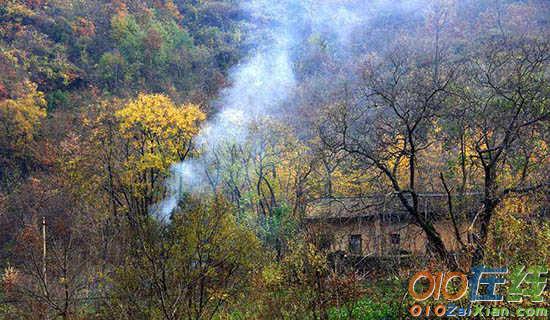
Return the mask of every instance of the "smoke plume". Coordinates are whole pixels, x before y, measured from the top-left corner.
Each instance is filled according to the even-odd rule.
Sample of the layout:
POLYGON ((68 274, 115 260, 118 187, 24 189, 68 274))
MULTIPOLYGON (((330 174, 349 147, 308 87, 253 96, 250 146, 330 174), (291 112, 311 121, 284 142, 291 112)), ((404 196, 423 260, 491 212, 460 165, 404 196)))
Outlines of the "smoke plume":
MULTIPOLYGON (((250 0, 241 2, 240 7, 253 26, 248 30, 247 41, 250 49, 248 56, 230 70, 230 86, 222 91, 213 103, 218 112, 205 123, 196 139, 197 147, 200 151, 200 157, 172 165, 171 175, 167 181, 167 197, 151 209, 160 217, 167 218, 177 206, 182 192, 201 192, 206 190, 209 182, 212 178, 207 175, 209 166, 215 159, 217 150, 228 145, 240 145, 252 139, 249 128, 252 124, 259 123, 266 117, 280 117, 285 103, 290 101, 298 82, 295 67, 295 63, 302 50, 318 37, 331 39, 331 51, 344 56, 356 49, 353 36, 359 28, 364 28, 372 18, 398 6, 403 10, 412 10, 418 5, 419 1, 357 1, 327 0, 323 1, 301 0, 250 0)), ((288 112, 292 108, 285 107, 283 112, 288 112)))

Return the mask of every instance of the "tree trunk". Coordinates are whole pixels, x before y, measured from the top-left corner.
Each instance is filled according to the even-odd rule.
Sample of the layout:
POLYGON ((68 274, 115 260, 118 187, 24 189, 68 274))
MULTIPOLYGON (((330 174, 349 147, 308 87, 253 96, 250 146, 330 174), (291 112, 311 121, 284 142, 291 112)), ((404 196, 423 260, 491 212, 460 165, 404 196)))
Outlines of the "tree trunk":
POLYGON ((495 210, 499 202, 499 201, 496 195, 495 188, 496 174, 491 166, 485 167, 484 195, 484 199, 483 201, 484 207, 482 215, 479 220, 479 227, 480 225, 479 233, 474 240, 474 244, 475 248, 471 263, 471 268, 482 263, 485 257, 485 248, 487 240, 490 223, 495 210))

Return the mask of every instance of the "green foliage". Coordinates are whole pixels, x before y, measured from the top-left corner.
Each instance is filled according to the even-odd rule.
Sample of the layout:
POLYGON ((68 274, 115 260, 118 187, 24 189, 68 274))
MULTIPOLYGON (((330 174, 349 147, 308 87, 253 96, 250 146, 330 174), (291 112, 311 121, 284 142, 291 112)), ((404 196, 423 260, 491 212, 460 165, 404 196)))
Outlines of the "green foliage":
POLYGON ((55 90, 47 95, 46 97, 47 103, 47 110, 50 112, 56 109, 57 108, 62 108, 67 106, 69 100, 69 96, 68 92, 60 90, 55 90))
POLYGON ((107 316, 132 314, 134 319, 166 319, 167 314, 173 314, 180 318, 207 318, 217 313, 220 305, 231 306, 247 289, 252 271, 256 268, 259 261, 259 243, 254 234, 236 223, 232 210, 223 200, 217 199, 207 203, 190 199, 183 211, 175 215, 171 226, 165 226, 150 218, 140 221, 139 233, 134 235, 135 240, 129 249, 130 253, 123 265, 118 268, 111 280, 113 299, 105 311, 107 316))
POLYGON ((290 319, 294 318, 307 319, 314 319, 326 311, 325 289, 323 286, 324 280, 328 273, 326 262, 326 257, 313 246, 302 239, 295 239, 289 246, 288 251, 282 261, 266 264, 256 276, 254 283, 256 304, 253 310, 258 314, 268 319, 290 319))
POLYGON ((332 320, 359 319, 366 320, 399 319, 400 310, 399 309, 400 306, 396 303, 389 302, 387 303, 374 302, 369 298, 365 297, 356 303, 351 310, 344 308, 333 308, 328 311, 328 318, 332 320))
POLYGON ((272 215, 266 216, 261 224, 260 238, 264 240, 265 244, 277 251, 279 255, 280 255, 284 245, 298 232, 298 222, 291 215, 292 211, 287 205, 283 204, 280 206, 273 209, 272 215))
POLYGON ((0 41, 0 49, 10 51, 15 58, 15 64, 29 74, 30 80, 39 84, 39 89, 47 95, 57 90, 70 91, 81 89, 82 85, 98 87, 102 90, 119 94, 132 94, 136 91, 164 91, 182 98, 190 94, 202 95, 213 93, 226 70, 235 63, 238 55, 239 37, 238 21, 232 20, 232 16, 224 14, 224 10, 231 12, 237 4, 228 1, 219 1, 224 6, 214 8, 203 2, 189 3, 178 6, 171 1, 134 3, 130 1, 99 1, 95 2, 57 1, 43 6, 40 1, 6 0, 6 4, 1 6, 0 17, 2 21, 0 41), (217 20, 206 19, 212 15, 211 10, 216 10, 217 20), (193 68, 201 65, 201 69, 193 68))
POLYGON ((404 289, 401 281, 395 281, 380 280, 376 281, 363 283, 367 292, 362 298, 357 301, 342 307, 334 307, 329 309, 328 313, 329 319, 333 320, 356 319, 374 320, 383 319, 401 319, 405 314, 406 310, 402 303, 404 289))
MULTIPOLYGON (((142 88, 146 82, 150 86, 158 85, 158 88, 152 87, 153 90, 168 88, 162 88, 170 76, 170 68, 178 65, 181 54, 193 50, 193 41, 187 31, 171 19, 163 19, 155 14, 151 17, 140 17, 139 22, 137 17, 126 12, 121 12, 111 18, 111 34, 115 45, 113 51, 104 53, 101 57, 99 63, 100 71, 99 75, 114 89, 118 89, 120 84, 118 80, 123 80, 123 87, 131 87, 142 88)), ((179 79, 174 77, 168 81, 183 89, 178 83, 179 79)))

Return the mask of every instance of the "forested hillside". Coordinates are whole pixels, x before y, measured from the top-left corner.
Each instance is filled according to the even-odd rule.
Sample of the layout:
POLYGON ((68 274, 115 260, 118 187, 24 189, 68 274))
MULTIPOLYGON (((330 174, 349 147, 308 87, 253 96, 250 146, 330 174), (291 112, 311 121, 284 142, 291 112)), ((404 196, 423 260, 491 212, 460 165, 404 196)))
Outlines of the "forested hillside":
POLYGON ((444 0, 378 1, 340 0, 141 0, 0 0, 0 319, 402 319, 408 314, 407 282, 411 274, 423 269, 469 272, 476 266, 550 265, 549 177, 550 63, 550 3, 543 0, 444 0), (416 251, 403 247, 400 232, 360 240, 358 250, 351 234, 335 232, 334 220, 351 229, 360 221, 383 219, 385 211, 366 217, 375 205, 389 211, 389 222, 412 225, 426 244, 416 251), (322 203, 335 203, 346 209, 313 217, 322 203), (385 241, 392 244, 383 255, 369 247, 383 248, 385 241), (428 198, 439 203, 428 210, 428 198), (335 267, 340 255, 345 268, 335 267))

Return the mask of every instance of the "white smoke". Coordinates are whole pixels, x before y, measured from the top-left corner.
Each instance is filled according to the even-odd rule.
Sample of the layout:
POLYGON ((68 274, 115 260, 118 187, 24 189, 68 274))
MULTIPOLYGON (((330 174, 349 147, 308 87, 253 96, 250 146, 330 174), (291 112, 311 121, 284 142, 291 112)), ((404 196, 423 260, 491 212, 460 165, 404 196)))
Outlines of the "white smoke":
MULTIPOLYGON (((312 34, 329 34, 337 40, 338 50, 345 52, 349 49, 352 35, 355 29, 365 24, 374 11, 381 10, 395 2, 388 0, 381 1, 307 0, 246 0, 241 3, 241 9, 250 16, 256 29, 249 37, 253 43, 253 48, 248 57, 230 71, 230 80, 231 86, 223 90, 214 104, 219 107, 219 112, 205 123, 196 139, 197 146, 201 154, 200 158, 172 165, 171 176, 167 181, 167 197, 150 209, 162 218, 167 218, 177 206, 183 191, 188 192, 200 192, 206 190, 210 178, 207 174, 207 169, 214 160, 216 150, 223 146, 244 144, 249 138, 249 129, 252 124, 261 122, 264 117, 277 117, 282 105, 291 98, 297 82, 292 59, 312 34)), ((408 3, 417 1, 396 1, 400 3, 408 3)))

